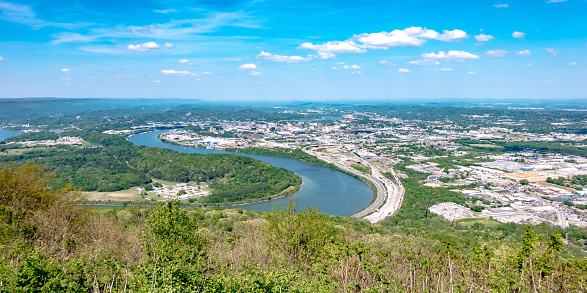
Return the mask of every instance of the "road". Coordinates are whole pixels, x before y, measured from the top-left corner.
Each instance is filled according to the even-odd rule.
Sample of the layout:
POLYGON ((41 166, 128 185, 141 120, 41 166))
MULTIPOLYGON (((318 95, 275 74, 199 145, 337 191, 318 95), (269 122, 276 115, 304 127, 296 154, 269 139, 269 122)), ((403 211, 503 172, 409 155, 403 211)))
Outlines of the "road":
POLYGON ((368 161, 361 159, 361 162, 371 168, 371 175, 360 172, 352 168, 320 156, 316 155, 312 149, 302 148, 303 151, 324 161, 332 164, 343 170, 366 179, 372 183, 377 188, 377 197, 373 203, 359 213, 352 215, 352 217, 360 218, 363 217, 372 223, 376 223, 397 212, 402 203, 405 190, 395 172, 390 167, 390 171, 395 178, 396 183, 393 182, 386 177, 374 166, 368 161))

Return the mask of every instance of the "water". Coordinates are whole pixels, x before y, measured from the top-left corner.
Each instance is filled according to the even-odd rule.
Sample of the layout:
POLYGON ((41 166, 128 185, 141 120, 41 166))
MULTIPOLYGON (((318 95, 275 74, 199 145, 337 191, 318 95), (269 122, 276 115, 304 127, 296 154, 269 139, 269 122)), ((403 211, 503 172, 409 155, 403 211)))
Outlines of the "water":
MULTIPOLYGON (((157 135, 165 131, 156 131, 134 135, 126 139, 137 145, 166 148, 180 152, 205 154, 214 153, 228 153, 249 156, 269 163, 276 167, 282 167, 291 170, 303 179, 303 187, 292 196, 298 199, 298 208, 313 207, 319 206, 322 213, 326 213, 331 215, 346 216, 353 214, 357 211, 366 207, 372 199, 373 193, 370 187, 361 181, 342 172, 310 164, 293 159, 277 157, 229 152, 220 150, 203 149, 167 144, 157 139, 157 135)), ((248 210, 256 210, 260 211, 271 210, 271 204, 287 203, 287 197, 259 203, 236 206, 238 208, 248 210)))
POLYGON ((20 135, 22 133, 12 131, 4 130, 2 127, 2 125, 0 125, 0 141, 2 141, 5 139, 16 136, 20 135))

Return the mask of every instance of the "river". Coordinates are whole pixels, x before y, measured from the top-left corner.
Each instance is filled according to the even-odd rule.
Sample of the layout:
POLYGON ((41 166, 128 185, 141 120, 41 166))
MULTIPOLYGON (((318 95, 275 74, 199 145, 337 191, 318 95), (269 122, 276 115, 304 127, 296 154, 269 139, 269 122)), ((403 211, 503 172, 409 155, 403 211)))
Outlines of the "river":
POLYGON ((0 141, 2 141, 5 139, 19 135, 21 134, 18 132, 11 131, 5 130, 2 127, 2 125, 0 125, 0 141))
MULTIPOLYGON (((357 179, 342 172, 287 158, 230 152, 219 150, 201 149, 181 146, 165 143, 157 139, 157 135, 165 131, 155 131, 131 136, 126 139, 137 145, 166 148, 180 152, 205 154, 210 153, 227 153, 247 156, 267 162, 276 167, 282 167, 291 170, 302 178, 303 182, 302 188, 292 196, 298 199, 298 208, 313 207, 319 206, 321 212, 333 215, 348 216, 367 206, 373 197, 373 192, 369 186, 357 179)), ((236 206, 241 209, 262 211, 271 210, 271 204, 287 203, 287 197, 259 203, 236 206)))

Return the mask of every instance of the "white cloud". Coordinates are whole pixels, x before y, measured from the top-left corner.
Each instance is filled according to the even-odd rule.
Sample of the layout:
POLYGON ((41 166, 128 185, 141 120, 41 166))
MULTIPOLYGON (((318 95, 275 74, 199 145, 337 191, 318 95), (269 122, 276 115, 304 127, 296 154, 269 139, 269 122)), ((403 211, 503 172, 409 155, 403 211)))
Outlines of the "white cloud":
POLYGON ((524 50, 516 52, 516 55, 527 56, 532 56, 532 54, 530 50, 524 50))
POLYGON ((443 34, 442 34, 436 38, 437 40, 446 41, 457 41, 465 38, 469 38, 468 34, 464 31, 457 29, 451 31, 445 30, 443 30, 443 34))
POLYGON ((191 62, 187 59, 181 59, 176 62, 180 63, 187 63, 191 62))
POLYGON ((241 59, 239 58, 225 58, 224 61, 241 61, 241 59))
POLYGON ((517 38, 525 38, 526 35, 527 34, 522 32, 516 31, 513 34, 512 32, 512 37, 517 38))
POLYGON ((266 52, 262 51, 256 56, 258 60, 259 59, 263 58, 262 59, 271 61, 282 62, 292 63, 297 62, 307 62, 312 60, 312 58, 311 57, 291 56, 286 56, 273 54, 266 52))
POLYGON ((0 57, 0 61, 4 61, 4 59, 1 55, 0 57))
POLYGON ((306 49, 313 50, 317 51, 319 56, 323 59, 327 59, 335 57, 335 54, 346 53, 363 53, 367 50, 362 49, 353 41, 348 40, 346 41, 330 41, 326 43, 313 45, 315 44, 307 42, 300 45, 297 49, 306 49))
POLYGON ((476 74, 476 72, 469 71, 468 73, 467 71, 467 74, 472 75, 476 74))
POLYGON ((411 71, 409 69, 405 69, 402 68, 398 69, 398 72, 403 73, 408 73, 411 71))
POLYGON ((490 36, 492 35, 487 35, 483 33, 478 34, 480 35, 476 35, 474 36, 477 41, 479 41, 483 42, 491 40, 495 38, 496 37, 490 36))
POLYGON ((255 69, 258 67, 254 64, 252 63, 249 63, 241 65, 237 68, 239 68, 239 70, 250 70, 255 69))
POLYGON ((343 68, 344 69, 349 69, 349 66, 348 65, 344 65, 343 68))
POLYGON ((336 55, 332 53, 320 52, 319 50, 317 53, 320 58, 323 59, 328 59, 336 57, 336 55))
POLYGON ((362 68, 358 65, 352 65, 351 68, 354 69, 359 69, 362 68))
POLYGON ((466 59, 479 59, 481 58, 477 55, 472 54, 464 51, 456 51, 452 50, 447 53, 443 51, 439 51, 439 53, 433 53, 435 52, 421 54, 421 56, 426 59, 434 59, 447 60, 460 62, 465 60, 466 59))
POLYGON ((386 60, 382 60, 378 62, 380 63, 378 64, 384 65, 389 65, 387 66, 392 65, 394 64, 386 60))
POLYGON ((452 68, 441 68, 440 71, 452 71, 452 68))
POLYGON ((412 27, 402 30, 394 30, 391 32, 367 33, 356 35, 353 38, 359 42, 364 43, 361 47, 376 49, 386 49, 389 47, 412 46, 420 46, 427 41, 424 39, 437 39, 440 35, 438 32, 419 27, 412 27))
POLYGON ((332 67, 329 69, 334 70, 338 69, 336 68, 338 67, 332 67))
POLYGON ((438 65, 441 63, 435 60, 428 59, 424 59, 422 60, 418 60, 406 62, 407 64, 414 65, 438 65))
POLYGON ((490 57, 505 57, 503 56, 507 55, 507 51, 503 50, 488 50, 490 51, 486 51, 485 54, 486 55, 490 57))
POLYGON ((85 36, 78 33, 68 32, 60 32, 62 33, 53 34, 52 37, 58 38, 50 42, 53 44, 65 43, 74 42, 91 42, 95 41, 97 37, 91 36, 85 36))
POLYGON ((164 10, 154 10, 154 11, 159 13, 166 14, 174 12, 178 12, 178 10, 176 9, 166 9, 164 10))
POLYGON ((159 83, 162 81, 158 80, 154 80, 149 82, 153 83, 159 83))
MULTIPOLYGON (((110 27, 104 27, 100 25, 86 25, 88 28, 88 32, 84 34, 84 37, 96 40, 139 39, 143 39, 147 38, 155 40, 193 40, 201 37, 202 34, 215 32, 224 27, 257 28, 261 27, 259 19, 243 11, 238 11, 234 12, 207 12, 204 17, 191 17, 187 19, 174 19, 165 23, 153 23, 145 25, 118 25, 110 27)), ((53 42, 67 42, 67 39, 61 40, 59 34, 53 36, 57 39, 53 42)), ((68 25, 79 28, 82 24, 68 25)), ((161 46, 165 47, 165 43, 161 46)))
POLYGON ((126 49, 141 51, 149 51, 152 49, 157 49, 161 47, 156 43, 154 42, 145 42, 147 43, 137 44, 138 45, 129 44, 126 49))
POLYGON ((569 0, 549 0, 545 2, 548 3, 556 3, 565 2, 569 0))
POLYGON ((507 4, 496 4, 492 6, 495 6, 493 7, 500 8, 506 8, 510 6, 507 4))
POLYGON ((38 29, 50 26, 55 27, 66 28, 70 29, 75 28, 82 26, 82 24, 54 23, 39 19, 36 17, 36 13, 32 10, 31 6, 18 4, 4 1, 0 0, 0 20, 4 20, 12 22, 20 23, 31 27, 34 29, 38 29))
MULTIPOLYGON (((570 62, 565 65, 569 66, 575 66, 578 64, 575 62, 570 62)), ((0 58, 1 60, 1 56, 0 58)))
POLYGON ((171 75, 188 76, 194 76, 195 74, 188 71, 184 71, 168 70, 161 70, 161 73, 165 75, 171 75))
POLYGON ((164 47, 169 48, 173 48, 174 46, 174 45, 170 43, 166 43, 165 42, 164 47))
POLYGON ((559 55, 558 54, 560 53, 560 51, 549 48, 547 48, 546 51, 550 54, 555 57, 559 55))
POLYGON ((68 72, 71 70, 67 68, 64 68, 60 70, 63 72, 68 72))
POLYGON ((344 41, 331 41, 320 44, 314 44, 307 42, 298 46, 298 49, 307 49, 317 51, 318 56, 322 59, 336 58, 336 54, 347 53, 365 53, 367 49, 380 49, 385 50, 391 47, 398 47, 421 46, 429 39, 444 41, 457 41, 466 38, 470 36, 464 31, 457 29, 450 31, 444 29, 442 35, 435 31, 420 27, 410 27, 402 30, 394 30, 390 32, 364 33, 356 35, 349 39, 344 41))
POLYGON ((264 74, 261 74, 263 73, 253 70, 249 73, 253 76, 260 76, 264 74))

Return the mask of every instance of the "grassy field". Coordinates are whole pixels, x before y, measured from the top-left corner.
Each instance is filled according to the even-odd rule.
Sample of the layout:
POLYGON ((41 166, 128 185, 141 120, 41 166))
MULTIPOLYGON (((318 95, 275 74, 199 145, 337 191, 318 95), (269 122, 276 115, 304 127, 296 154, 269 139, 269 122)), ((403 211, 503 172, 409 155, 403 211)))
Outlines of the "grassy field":
POLYGON ((132 201, 141 198, 138 192, 137 187, 133 187, 128 189, 114 192, 83 192, 87 199, 91 201, 132 201))
POLYGON ((486 218, 479 218, 475 219, 466 219, 458 221, 456 222, 461 225, 469 227, 477 223, 483 224, 486 228, 495 228, 499 226, 500 224, 499 222, 486 218))

